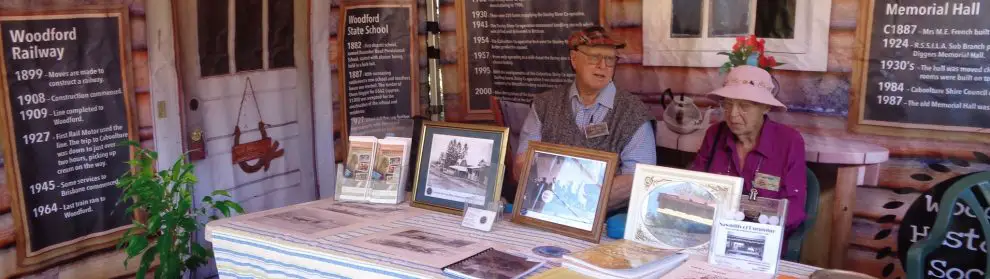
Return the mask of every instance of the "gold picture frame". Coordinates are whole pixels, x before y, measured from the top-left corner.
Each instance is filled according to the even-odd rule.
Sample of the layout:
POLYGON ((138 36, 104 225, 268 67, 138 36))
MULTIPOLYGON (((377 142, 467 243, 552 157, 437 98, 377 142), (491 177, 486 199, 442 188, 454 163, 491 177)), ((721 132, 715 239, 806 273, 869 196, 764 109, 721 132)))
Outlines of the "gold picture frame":
POLYGON ((599 243, 613 180, 618 167, 618 155, 614 153, 570 146, 538 142, 531 142, 525 156, 526 164, 520 176, 520 189, 517 189, 513 207, 512 222, 535 227, 594 243, 599 243), (538 182, 533 173, 554 174, 548 185, 543 175, 538 182), (598 186, 597 198, 593 204, 589 196, 589 190, 594 194, 594 186, 598 186), (567 177, 562 181, 558 180, 562 175, 567 177), (547 169, 544 173, 541 166, 547 169), (580 202, 583 195, 586 199, 580 202), (579 170, 579 173, 569 172, 579 170))
POLYGON ((505 159, 509 135, 508 127, 502 127, 472 124, 424 121, 421 131, 416 161, 415 177, 410 206, 453 214, 460 214, 467 203, 476 204, 481 201, 485 207, 499 201, 505 166, 505 159))

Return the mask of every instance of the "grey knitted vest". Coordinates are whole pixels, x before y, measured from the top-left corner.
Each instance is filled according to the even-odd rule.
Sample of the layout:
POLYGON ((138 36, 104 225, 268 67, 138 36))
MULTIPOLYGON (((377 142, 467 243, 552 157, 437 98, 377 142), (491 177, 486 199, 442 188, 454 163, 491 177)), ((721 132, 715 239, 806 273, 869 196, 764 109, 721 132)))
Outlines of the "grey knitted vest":
POLYGON ((575 122, 575 116, 572 110, 572 103, 568 91, 570 84, 534 96, 532 105, 542 125, 541 136, 541 141, 546 142, 587 148, 619 154, 628 143, 639 127, 645 122, 656 119, 648 111, 646 107, 639 98, 627 92, 617 89, 615 94, 613 108, 607 112, 604 119, 595 123, 608 123, 609 135, 588 139, 575 122))

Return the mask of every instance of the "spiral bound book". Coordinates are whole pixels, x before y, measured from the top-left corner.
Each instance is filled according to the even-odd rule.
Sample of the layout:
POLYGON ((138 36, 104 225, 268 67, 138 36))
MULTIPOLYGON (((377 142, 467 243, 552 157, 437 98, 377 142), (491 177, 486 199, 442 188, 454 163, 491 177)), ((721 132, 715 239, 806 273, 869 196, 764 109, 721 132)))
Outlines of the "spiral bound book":
POLYGON ((486 250, 468 258, 443 268, 444 273, 460 278, 509 279, 520 278, 537 270, 544 264, 544 262, 532 261, 525 258, 506 253, 492 248, 486 250))

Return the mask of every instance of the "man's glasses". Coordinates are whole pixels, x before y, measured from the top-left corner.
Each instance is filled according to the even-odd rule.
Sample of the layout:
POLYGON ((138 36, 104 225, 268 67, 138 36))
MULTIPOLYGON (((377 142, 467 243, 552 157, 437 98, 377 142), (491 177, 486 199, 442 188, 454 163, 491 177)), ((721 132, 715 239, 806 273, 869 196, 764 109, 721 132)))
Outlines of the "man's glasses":
POLYGON ((577 51, 585 55, 588 59, 590 65, 596 65, 600 63, 604 59, 606 67, 613 67, 617 64, 618 57, 616 56, 594 55, 586 52, 579 49, 574 49, 577 51))

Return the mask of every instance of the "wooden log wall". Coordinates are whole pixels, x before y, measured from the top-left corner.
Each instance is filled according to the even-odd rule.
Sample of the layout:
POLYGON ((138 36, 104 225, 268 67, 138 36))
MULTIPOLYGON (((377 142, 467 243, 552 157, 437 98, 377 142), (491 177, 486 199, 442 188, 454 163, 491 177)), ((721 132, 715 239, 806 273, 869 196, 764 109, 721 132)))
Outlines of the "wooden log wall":
MULTIPOLYGON (((129 7, 131 46, 131 57, 134 85, 134 91, 136 95, 137 115, 141 145, 147 148, 154 149, 153 136, 153 124, 148 63, 148 48, 145 19, 145 0, 34 0, 30 1, 0 0, 0 10, 5 12, 65 10, 91 6, 96 7, 114 5, 125 5, 129 7)), ((58 278, 112 278, 133 275, 137 267, 136 261, 131 261, 128 268, 124 268, 125 253, 116 251, 112 248, 97 252, 40 270, 19 270, 16 266, 15 236, 13 218, 10 213, 11 197, 5 177, 0 179, 0 242, 0 278, 25 277, 58 278)), ((0 167, 0 177, 5 173, 0 167)))
MULTIPOLYGON (((846 126, 856 41, 855 37, 859 0, 832 0, 829 38, 827 72, 775 71, 781 87, 780 99, 789 106, 791 112, 771 114, 772 119, 794 127, 804 133, 867 142, 883 146, 890 150, 890 160, 880 165, 878 174, 868 180, 858 189, 846 269, 852 270, 883 278, 905 277, 896 255, 896 234, 905 211, 920 194, 939 182, 961 174, 990 169, 990 145, 960 142, 856 134, 849 132, 846 126)), ((642 0, 609 0, 606 6, 607 26, 627 40, 627 47, 621 51, 620 63, 616 69, 615 81, 618 86, 640 96, 658 119, 662 117, 659 94, 667 89, 693 97, 700 107, 709 107, 715 103, 703 96, 721 82, 717 69, 701 68, 643 66, 642 27, 642 0)), ((444 100, 448 119, 460 119, 461 102, 460 81, 457 70, 456 17, 453 0, 443 0, 441 9, 440 21, 444 100)), ((337 58, 336 34, 331 34, 331 57, 337 58)), ((331 24, 336 24, 339 16, 338 4, 334 1, 331 24)), ((425 17, 420 13, 420 37, 424 35, 425 17)), ((338 139, 337 154, 343 154, 338 139)), ((339 110, 339 103, 335 99, 334 109, 339 110)), ((339 131, 339 119, 334 131, 339 131)), ((425 59, 420 63, 425 67, 425 59)))

